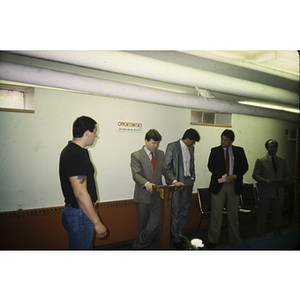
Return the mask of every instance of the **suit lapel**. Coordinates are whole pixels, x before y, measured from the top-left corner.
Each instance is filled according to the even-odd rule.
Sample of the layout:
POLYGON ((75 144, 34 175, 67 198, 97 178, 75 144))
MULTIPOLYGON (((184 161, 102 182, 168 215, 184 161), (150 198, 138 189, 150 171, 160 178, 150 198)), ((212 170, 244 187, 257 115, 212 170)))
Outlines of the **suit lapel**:
MULTIPOLYGON (((266 163, 269 169, 270 171, 271 169, 271 171, 276 178, 276 174, 275 171, 273 167, 273 165, 267 153, 266 155, 266 163)), ((278 159, 277 162, 278 164, 278 159)))
POLYGON ((225 167, 225 162, 224 151, 222 146, 221 145, 219 149, 220 153, 221 159, 225 167))
POLYGON ((179 157, 178 155, 178 159, 182 161, 183 161, 183 157, 182 150, 180 142, 180 140, 179 140, 176 145, 179 157))
POLYGON ((183 159, 182 147, 181 146, 180 140, 179 140, 176 145, 178 154, 178 161, 176 162, 177 164, 177 174, 181 174, 181 173, 184 174, 183 159), (179 172, 178 168, 180 167, 181 168, 180 172, 179 172))
MULTIPOLYGON (((232 145, 233 161, 233 173, 236 173, 236 169, 237 165, 235 162, 236 162, 237 154, 238 156, 235 146, 232 145)), ((225 159, 225 157, 224 159, 224 163, 226 164, 225 159)), ((224 155, 222 156, 224 157, 224 155)))
POLYGON ((282 174, 281 170, 283 169, 283 162, 280 158, 276 156, 277 162, 277 172, 278 174, 282 174))
MULTIPOLYGON (((144 147, 140 150, 141 152, 141 158, 142 162, 146 165, 149 170, 150 172, 150 170, 154 172, 154 170, 151 162, 150 159, 145 150, 144 147)), ((159 164, 159 160, 157 160, 157 156, 159 155, 155 155, 155 162, 157 167, 159 164)), ((157 168, 156 166, 155 171, 157 168)))
MULTIPOLYGON (((155 155, 156 162, 155 173, 158 172, 160 175, 161 169, 161 168, 163 164, 164 155, 161 155, 162 152, 158 150, 156 150, 155 155)), ((151 165, 152 167, 152 164, 151 165)))
POLYGON ((219 153, 221 160, 220 162, 222 166, 221 167, 223 170, 223 172, 221 173, 225 174, 226 172, 226 166, 225 162, 224 151, 222 146, 219 146, 219 153))

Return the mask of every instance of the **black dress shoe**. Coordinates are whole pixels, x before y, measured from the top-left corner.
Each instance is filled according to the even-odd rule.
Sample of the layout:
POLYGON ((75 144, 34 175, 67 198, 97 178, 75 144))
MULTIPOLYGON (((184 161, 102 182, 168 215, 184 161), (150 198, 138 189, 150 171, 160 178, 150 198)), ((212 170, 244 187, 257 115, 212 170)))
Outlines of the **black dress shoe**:
POLYGON ((176 249, 183 250, 181 249, 186 249, 182 243, 181 242, 175 243, 174 241, 173 245, 174 245, 176 249))
POLYGON ((216 245, 212 243, 209 242, 207 248, 210 249, 215 249, 215 247, 216 245))

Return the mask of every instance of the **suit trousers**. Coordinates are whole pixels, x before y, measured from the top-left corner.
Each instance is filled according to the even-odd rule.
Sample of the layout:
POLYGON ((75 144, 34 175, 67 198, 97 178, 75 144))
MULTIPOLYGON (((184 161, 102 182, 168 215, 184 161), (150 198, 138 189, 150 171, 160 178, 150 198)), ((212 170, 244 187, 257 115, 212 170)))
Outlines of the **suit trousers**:
POLYGON ((173 238, 173 243, 179 243, 181 239, 180 240, 180 235, 182 235, 187 222, 190 208, 193 187, 193 182, 190 177, 185 177, 184 184, 188 185, 192 185, 191 187, 186 187, 182 190, 179 189, 173 192, 172 201, 172 212, 171 227, 171 231, 173 238))
POLYGON ((228 214, 228 227, 229 243, 232 244, 237 243, 241 241, 239 231, 239 202, 240 200, 239 195, 235 194, 234 184, 224 183, 219 193, 217 194, 212 194, 211 205, 211 215, 208 236, 208 241, 214 244, 218 244, 220 240, 220 235, 223 218, 223 210, 226 202, 226 206, 228 214))
MULTIPOLYGON (((160 200, 159 196, 154 198, 151 204, 135 203, 136 207, 137 215, 138 235, 132 246, 133 249, 144 249, 148 247, 154 239, 159 231, 160 223, 160 200)), ((155 191, 152 193, 156 193, 155 191)))
POLYGON ((284 199, 280 199, 277 194, 277 196, 273 199, 269 198, 260 198, 260 200, 258 203, 257 229, 257 237, 261 237, 265 236, 266 224, 270 207, 272 208, 273 222, 273 228, 274 234, 281 234, 281 222, 282 210, 284 202, 284 199))

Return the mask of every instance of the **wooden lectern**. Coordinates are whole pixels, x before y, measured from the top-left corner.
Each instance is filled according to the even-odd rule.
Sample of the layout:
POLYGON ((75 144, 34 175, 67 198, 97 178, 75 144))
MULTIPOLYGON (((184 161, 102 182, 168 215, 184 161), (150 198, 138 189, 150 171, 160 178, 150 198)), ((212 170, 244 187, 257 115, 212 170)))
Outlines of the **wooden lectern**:
POLYGON ((169 249, 170 247, 170 240, 171 218, 171 212, 172 196, 174 191, 180 188, 186 187, 191 185, 176 186, 172 185, 159 185, 157 186, 153 186, 154 189, 159 192, 161 200, 160 207, 160 220, 159 243, 159 248, 162 249, 169 249))

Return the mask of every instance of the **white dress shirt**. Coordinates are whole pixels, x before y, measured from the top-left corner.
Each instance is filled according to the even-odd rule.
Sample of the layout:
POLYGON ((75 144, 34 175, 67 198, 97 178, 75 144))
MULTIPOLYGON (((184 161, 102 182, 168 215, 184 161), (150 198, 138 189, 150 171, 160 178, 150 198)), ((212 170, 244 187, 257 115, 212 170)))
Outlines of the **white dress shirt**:
POLYGON ((186 177, 191 176, 190 171, 190 158, 191 160, 190 152, 188 148, 181 139, 180 142, 180 143, 182 151, 183 160, 184 172, 184 176, 186 177))
MULTIPOLYGON (((229 148, 228 146, 229 160, 229 174, 226 175, 228 176, 233 175, 234 163, 234 157, 232 147, 231 145, 229 148)), ((226 150, 226 149, 228 149, 223 147, 225 162, 226 160, 226 150)))

